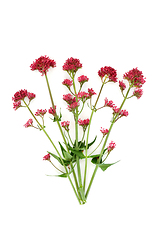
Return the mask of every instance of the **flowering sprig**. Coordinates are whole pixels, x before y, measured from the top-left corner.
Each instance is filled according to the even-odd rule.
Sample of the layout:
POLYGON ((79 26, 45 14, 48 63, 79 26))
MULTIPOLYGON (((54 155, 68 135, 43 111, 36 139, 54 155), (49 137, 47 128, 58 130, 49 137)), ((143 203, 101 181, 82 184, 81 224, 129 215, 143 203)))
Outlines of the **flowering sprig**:
POLYGON ((62 121, 62 114, 60 110, 60 115, 57 114, 57 104, 55 105, 51 91, 47 74, 50 68, 56 68, 56 62, 45 55, 35 60, 30 66, 32 71, 37 70, 43 75, 45 76, 48 91, 51 102, 51 106, 48 110, 48 115, 54 117, 53 121, 57 125, 61 135, 63 143, 58 142, 60 149, 60 151, 49 135, 44 125, 44 117, 47 113, 47 109, 37 109, 34 115, 30 107, 31 101, 37 96, 33 93, 29 92, 25 89, 16 92, 13 97, 13 108, 16 110, 22 107, 26 107, 30 113, 32 117, 28 120, 24 126, 27 128, 32 127, 40 129, 46 136, 54 148, 54 153, 48 152, 43 158, 43 160, 50 162, 60 174, 59 177, 67 177, 80 204, 85 204, 91 187, 97 171, 99 168, 104 171, 109 167, 116 163, 105 163, 109 156, 116 146, 115 142, 111 141, 106 148, 106 146, 112 129, 118 119, 128 116, 128 111, 123 108, 125 101, 134 96, 138 99, 142 96, 143 92, 142 87, 145 82, 145 79, 142 73, 138 68, 134 68, 123 75, 124 82, 122 81, 118 81, 117 72, 114 68, 106 66, 101 68, 97 73, 101 80, 101 87, 97 96, 95 92, 92 88, 88 88, 88 92, 82 89, 86 82, 89 82, 89 78, 85 75, 81 75, 76 79, 76 72, 83 67, 79 59, 71 57, 67 59, 62 68, 69 76, 69 78, 65 78, 62 83, 69 91, 69 93, 63 95, 63 100, 66 102, 68 111, 72 113, 73 119, 73 123, 65 120, 62 121), (112 119, 109 128, 100 128, 101 138, 100 142, 90 152, 90 147, 93 147, 96 141, 97 136, 89 143, 89 138, 93 116, 101 109, 106 112, 108 108, 111 109, 112 119), (115 105, 113 101, 105 97, 103 107, 97 107, 104 86, 110 82, 118 84, 123 97, 122 103, 118 106, 115 105), (86 187, 87 170, 89 161, 95 165, 95 168, 87 188, 86 187), (80 116, 85 109, 86 102, 89 107, 86 118, 82 120, 80 116), (73 125, 75 129, 75 139, 70 134, 70 129, 73 129, 73 125), (51 161, 51 157, 60 164, 61 168, 59 168, 51 161), (85 159, 84 172, 81 167, 81 163, 82 159, 85 159), (76 89, 76 81, 79 83, 79 90, 76 89), (94 104, 93 105, 91 99, 96 97, 94 104), (33 125, 33 121, 37 123, 38 128, 33 125), (79 128, 83 128, 83 133, 80 137, 81 132, 79 128), (90 107, 87 103, 88 99, 90 102, 90 107), (73 179, 69 176, 73 174, 73 179), (41 118, 42 123, 38 122, 41 118), (87 115, 90 110, 90 116, 87 115))

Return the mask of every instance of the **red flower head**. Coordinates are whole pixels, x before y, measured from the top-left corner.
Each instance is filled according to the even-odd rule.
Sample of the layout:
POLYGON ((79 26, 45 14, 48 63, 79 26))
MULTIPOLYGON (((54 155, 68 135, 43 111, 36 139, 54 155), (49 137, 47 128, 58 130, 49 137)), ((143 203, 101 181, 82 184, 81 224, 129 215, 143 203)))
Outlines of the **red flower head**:
POLYGON ((96 94, 92 88, 88 88, 88 93, 91 98, 93 95, 97 95, 96 94))
POLYGON ((80 60, 72 57, 70 58, 68 58, 64 64, 63 66, 63 70, 68 71, 78 72, 76 71, 80 68, 82 68, 82 63, 81 65, 80 60))
POLYGON ((133 93, 133 95, 137 97, 138 100, 143 94, 143 90, 139 88, 136 88, 133 93))
POLYGON ((50 154, 48 154, 44 156, 43 159, 43 160, 47 160, 50 161, 50 154))
POLYGON ((42 117, 46 114, 47 110, 45 109, 46 110, 38 109, 37 108, 37 113, 36 111, 35 116, 41 116, 42 117))
POLYGON ((69 131, 69 127, 70 123, 69 121, 63 121, 65 122, 61 122, 61 126, 67 131, 69 131))
POLYGON ((34 63, 30 65, 30 67, 32 71, 37 70, 41 73, 42 73, 42 75, 46 74, 49 68, 52 67, 52 68, 56 67, 56 62, 45 55, 46 56, 42 56, 37 59, 33 62, 34 63))
POLYGON ((28 97, 30 101, 36 97, 37 96, 33 93, 27 92, 27 97, 28 97))
POLYGON ((86 82, 88 82, 89 78, 87 76, 81 75, 82 76, 78 77, 78 81, 81 85, 81 86, 86 82))
POLYGON ((89 100, 90 96, 89 93, 82 91, 78 93, 77 97, 81 100, 83 101, 81 102, 85 102, 88 98, 89 100))
POLYGON ((138 69, 139 68, 133 68, 133 69, 123 75, 123 78, 128 80, 132 85, 133 83, 134 88, 135 87, 141 88, 144 83, 146 82, 144 77, 141 70, 140 72, 138 69))
POLYGON ((56 106, 53 107, 55 108, 51 107, 49 107, 51 108, 47 111, 54 116, 56 115, 56 106))
POLYGON ((89 124, 89 119, 85 119, 83 120, 79 119, 78 122, 79 125, 83 127, 83 130, 84 132, 89 124))
POLYGON ((108 153, 110 153, 116 146, 116 145, 112 140, 109 144, 107 151, 108 149, 108 153))
POLYGON ((68 104, 72 104, 72 103, 76 102, 76 98, 72 95, 70 93, 68 94, 63 95, 63 100, 67 102, 68 104))
POLYGON ((73 81, 72 81, 68 79, 63 79, 65 80, 61 83, 64 85, 68 87, 69 88, 73 85, 73 81))
POLYGON ((106 67, 102 67, 98 72, 98 74, 101 78, 101 79, 105 76, 107 76, 109 79, 109 81, 116 82, 117 82, 117 73, 115 69, 109 66, 110 67, 104 66, 106 67))
POLYGON ((30 119, 25 123, 27 124, 24 124, 25 128, 32 127, 33 125, 33 121, 34 120, 30 119))
POLYGON ((74 102, 70 104, 70 106, 69 104, 67 108, 69 111, 74 113, 76 108, 79 106, 79 102, 74 102))
POLYGON ((21 101, 17 101, 19 102, 14 102, 13 105, 13 109, 16 110, 20 107, 21 107, 21 101))
POLYGON ((12 96, 12 100, 15 102, 20 101, 18 100, 23 100, 27 95, 28 94, 27 90, 23 89, 25 90, 21 90, 15 93, 14 96, 13 98, 12 96))
POLYGON ((124 82, 123 84, 123 81, 119 81, 119 86, 121 90, 121 91, 125 90, 126 86, 124 82))
POLYGON ((108 129, 105 129, 101 127, 100 131, 102 132, 104 138, 105 134, 106 136, 109 131, 108 129))

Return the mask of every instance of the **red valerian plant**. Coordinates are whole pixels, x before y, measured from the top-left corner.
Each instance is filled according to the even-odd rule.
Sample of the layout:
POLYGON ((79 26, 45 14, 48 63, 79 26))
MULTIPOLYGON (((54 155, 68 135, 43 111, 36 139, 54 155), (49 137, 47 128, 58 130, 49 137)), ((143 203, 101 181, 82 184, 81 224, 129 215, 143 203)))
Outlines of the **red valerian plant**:
POLYGON ((64 144, 59 143, 59 150, 58 148, 49 135, 44 124, 45 118, 47 111, 46 109, 38 109, 34 114, 30 107, 30 102, 37 96, 33 93, 31 93, 24 89, 16 92, 13 97, 13 108, 16 110, 22 107, 26 107, 29 111, 32 117, 24 124, 25 128, 31 127, 43 131, 46 136, 51 143, 54 149, 54 152, 49 152, 43 158, 43 160, 50 162, 60 173, 59 177, 64 177, 68 178, 76 196, 80 204, 85 204, 91 187, 97 171, 99 168, 104 171, 109 167, 116 163, 104 163, 110 154, 116 146, 116 143, 112 141, 106 146, 112 129, 114 125, 120 118, 128 116, 128 110, 122 109, 127 99, 135 96, 138 100, 142 96, 143 92, 142 87, 145 82, 145 79, 142 72, 137 69, 139 68, 134 68, 123 75, 124 83, 122 80, 118 82, 117 72, 114 68, 106 66, 101 68, 98 72, 98 74, 101 80, 101 87, 97 95, 92 88, 88 88, 87 92, 81 90, 84 84, 89 81, 89 77, 82 75, 76 79, 76 73, 82 66, 80 60, 72 57, 67 59, 62 68, 62 69, 68 73, 70 79, 64 79, 62 83, 69 91, 69 93, 63 95, 63 100, 67 103, 67 108, 73 117, 73 123, 71 123, 66 119, 62 122, 62 112, 59 113, 53 99, 47 75, 48 69, 56 67, 56 62, 48 57, 46 56, 42 56, 36 60, 30 65, 31 71, 38 70, 43 75, 45 75, 48 90, 51 102, 51 106, 48 110, 49 115, 53 116, 49 118, 58 126, 64 144), (91 153, 90 147, 93 147, 96 141, 97 136, 89 143, 89 137, 93 116, 101 109, 106 109, 108 108, 112 109, 112 117, 110 126, 103 128, 104 127, 99 128, 102 135, 101 141, 93 149, 91 153), (109 100, 105 97, 103 106, 97 107, 98 102, 104 86, 110 82, 117 84, 122 94, 122 103, 117 107, 112 100, 109 100), (87 170, 89 161, 96 165, 87 188, 86 187, 87 170), (86 119, 81 119, 81 114, 84 110, 85 103, 90 110, 90 113, 86 119), (75 139, 71 138, 70 131, 74 123, 75 129, 75 139), (81 163, 84 158, 85 166, 82 172, 81 163), (57 161, 61 167, 57 167, 52 160, 57 161), (81 134, 80 127, 84 131, 81 137, 81 134), (94 98, 97 97, 93 105, 92 103, 94 98), (75 88, 79 82, 79 89, 75 88), (33 126, 35 121, 38 126, 33 126))

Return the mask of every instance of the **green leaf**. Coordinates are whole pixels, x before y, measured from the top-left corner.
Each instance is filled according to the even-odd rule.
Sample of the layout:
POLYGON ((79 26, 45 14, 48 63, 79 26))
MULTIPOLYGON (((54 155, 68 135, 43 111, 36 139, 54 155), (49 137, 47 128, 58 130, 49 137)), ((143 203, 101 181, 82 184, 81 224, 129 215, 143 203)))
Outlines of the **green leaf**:
MULTIPOLYGON (((97 162, 99 158, 99 154, 98 156, 93 157, 91 161, 92 163, 97 164, 99 164, 97 162)), ((100 164, 102 161, 101 159, 100 164)))
POLYGON ((92 145, 93 145, 93 144, 96 140, 97 136, 95 136, 94 140, 92 142, 88 144, 88 148, 87 149, 92 145))
POLYGON ((69 147, 70 151, 74 154, 78 156, 80 159, 85 158, 85 156, 82 151, 83 150, 75 150, 75 148, 69 147))
POLYGON ((65 155, 64 152, 66 152, 66 151, 63 146, 62 146, 60 142, 59 143, 62 153, 62 154, 65 159, 65 155))
POLYGON ((74 157, 72 156, 67 152, 64 151, 64 155, 66 160, 70 160, 71 162, 71 159, 74 157))
POLYGON ((120 160, 114 163, 109 164, 105 164, 101 163, 102 164, 95 164, 98 166, 104 171, 109 167, 115 164, 120 161, 120 160))

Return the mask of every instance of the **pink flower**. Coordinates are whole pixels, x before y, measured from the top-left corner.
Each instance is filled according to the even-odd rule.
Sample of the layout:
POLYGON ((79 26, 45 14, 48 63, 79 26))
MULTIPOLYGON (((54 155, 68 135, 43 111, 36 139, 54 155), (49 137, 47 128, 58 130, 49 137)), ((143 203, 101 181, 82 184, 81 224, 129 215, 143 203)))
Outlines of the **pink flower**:
POLYGON ((82 76, 78 77, 78 82, 82 85, 86 82, 88 82, 89 78, 87 76, 81 75, 82 76))
POLYGON ((116 145, 112 140, 109 144, 108 148, 107 149, 109 154, 116 146, 116 145))
POLYGON ((90 98, 90 97, 89 93, 87 93, 83 91, 79 92, 77 96, 80 100, 85 101, 90 98))
POLYGON ((146 82, 144 77, 142 71, 139 71, 138 68, 133 68, 133 69, 123 75, 123 78, 128 80, 129 82, 133 84, 133 86, 137 87, 138 88, 142 87, 142 85, 146 82))
POLYGON ((34 93, 27 92, 27 96, 29 99, 30 100, 34 99, 36 96, 34 93))
POLYGON ((50 67, 54 68, 55 66, 56 68, 56 62, 45 55, 46 56, 42 56, 37 59, 33 62, 34 63, 30 65, 30 67, 32 71, 37 70, 41 73, 42 73, 42 77, 45 73, 45 76, 47 72, 50 67))
POLYGON ((55 108, 51 107, 49 107, 51 108, 47 111, 54 116, 56 115, 56 106, 53 107, 55 108))
POLYGON ((43 159, 43 160, 47 160, 50 161, 50 154, 48 154, 44 156, 43 159))
POLYGON ((25 123, 27 124, 24 124, 25 128, 32 127, 33 125, 33 121, 34 120, 30 119, 25 123))
POLYGON ((73 85, 73 81, 69 80, 70 79, 66 79, 61 83, 64 85, 68 87, 69 88, 73 85))
POLYGON ((12 97, 12 99, 15 103, 16 102, 20 100, 23 100, 27 95, 27 93, 28 95, 27 90, 24 89, 24 90, 17 91, 14 95, 14 97, 12 97))
POLYGON ((137 97, 138 100, 143 94, 143 90, 139 88, 136 88, 133 93, 133 95, 137 97))
POLYGON ((98 72, 98 74, 102 79, 105 75, 106 76, 109 78, 109 81, 116 82, 117 82, 117 73, 115 69, 109 66, 110 67, 104 66, 106 67, 102 67, 98 72))
POLYGON ((21 107, 21 101, 17 101, 19 102, 14 102, 13 105, 13 109, 16 110, 20 107, 21 107))
POLYGON ((80 68, 82 68, 82 63, 81 65, 80 60, 72 57, 70 58, 68 58, 64 64, 63 66, 63 70, 68 71, 78 72, 76 71, 80 68))
POLYGON ((120 113, 120 108, 116 107, 118 106, 113 106, 113 108, 112 108, 115 114, 116 113, 120 113))
POLYGON ((107 106, 113 108, 115 104, 114 104, 112 100, 108 101, 107 97, 103 100, 105 100, 105 102, 104 106, 107 106))
POLYGON ((121 91, 125 90, 126 86, 124 82, 123 84, 123 81, 119 81, 119 86, 121 90, 121 91))
POLYGON ((128 111, 124 110, 121 110, 120 113, 121 116, 128 116, 129 115, 128 111))
POLYGON ((61 122, 61 126, 67 131, 69 131, 69 127, 70 123, 69 121, 63 121, 65 122, 61 122))
POLYGON ((45 113, 46 115, 47 110, 45 109, 46 110, 39 109, 41 110, 37 109, 37 113, 36 111, 35 116, 39 116, 43 117, 44 115, 45 113))
POLYGON ((79 102, 75 102, 71 103, 70 105, 68 105, 67 109, 72 112, 74 112, 75 109, 79 106, 79 102))
POLYGON ((93 95, 97 95, 96 94, 92 88, 88 88, 88 92, 91 98, 93 95))
POLYGON ((67 102, 68 104, 72 104, 72 103, 76 102, 76 99, 73 95, 69 94, 65 94, 67 95, 63 95, 63 100, 67 102))
POLYGON ((107 133, 110 131, 107 129, 105 129, 101 127, 100 131, 103 133, 103 138, 106 134, 107 136, 107 133))
POLYGON ((79 119, 78 122, 78 123, 81 127, 82 125, 84 132, 89 124, 89 119, 85 119, 83 120, 79 119))

